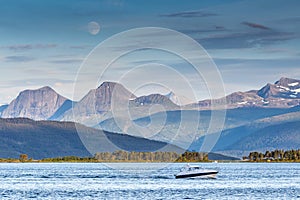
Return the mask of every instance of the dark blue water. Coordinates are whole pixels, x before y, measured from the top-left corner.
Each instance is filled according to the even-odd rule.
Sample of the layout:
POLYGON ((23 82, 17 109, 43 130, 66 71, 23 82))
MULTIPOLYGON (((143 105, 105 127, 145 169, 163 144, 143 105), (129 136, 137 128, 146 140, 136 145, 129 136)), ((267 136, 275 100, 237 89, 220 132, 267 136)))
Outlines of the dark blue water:
POLYGON ((117 164, 113 166, 119 170, 112 169, 102 164, 90 163, 84 163, 74 164, 70 163, 16 164, 1 164, 0 165, 0 199, 300 199, 300 164, 294 163, 207 163, 198 164, 204 168, 219 169, 219 173, 217 179, 175 179, 174 175, 183 164, 171 164, 162 169, 153 171, 149 169, 150 164, 145 163, 141 164, 126 164, 132 167, 127 170, 120 170, 124 164, 117 164))

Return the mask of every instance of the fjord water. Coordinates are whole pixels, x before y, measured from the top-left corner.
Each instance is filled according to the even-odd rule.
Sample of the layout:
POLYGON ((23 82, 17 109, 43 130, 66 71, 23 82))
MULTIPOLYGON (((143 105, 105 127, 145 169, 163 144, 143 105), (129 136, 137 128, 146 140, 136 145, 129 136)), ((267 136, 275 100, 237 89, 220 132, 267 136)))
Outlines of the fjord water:
MULTIPOLYGON (((145 163, 130 163, 132 170, 112 169, 102 164, 96 163, 2 163, 0 166, 0 199, 300 199, 300 163, 199 163, 203 168, 218 169, 219 173, 217 179, 175 179, 174 175, 184 163, 171 164, 162 169, 154 171, 149 170, 149 164, 145 163)), ((124 165, 120 163, 116 165, 124 165)))

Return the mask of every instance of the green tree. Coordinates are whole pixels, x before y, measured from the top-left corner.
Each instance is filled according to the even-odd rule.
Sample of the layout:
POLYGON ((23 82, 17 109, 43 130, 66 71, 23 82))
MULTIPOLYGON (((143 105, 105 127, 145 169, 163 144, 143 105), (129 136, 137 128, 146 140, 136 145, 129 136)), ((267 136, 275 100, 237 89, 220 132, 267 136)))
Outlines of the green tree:
POLYGON ((28 155, 26 154, 20 154, 19 160, 22 162, 24 162, 28 160, 28 155))

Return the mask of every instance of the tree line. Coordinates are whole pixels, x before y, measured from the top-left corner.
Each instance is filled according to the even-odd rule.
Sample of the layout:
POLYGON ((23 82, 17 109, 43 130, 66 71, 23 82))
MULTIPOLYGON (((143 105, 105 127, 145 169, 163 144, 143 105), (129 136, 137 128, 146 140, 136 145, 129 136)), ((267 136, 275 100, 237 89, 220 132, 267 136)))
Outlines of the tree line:
POLYGON ((250 152, 248 156, 243 157, 243 160, 256 161, 254 162, 267 161, 288 161, 299 162, 300 160, 300 149, 296 150, 292 149, 293 150, 282 150, 266 151, 265 153, 259 152, 250 152))
POLYGON ((119 150, 120 151, 110 152, 100 152, 95 154, 95 159, 99 161, 106 162, 116 161, 117 162, 171 162, 199 162, 208 161, 208 155, 207 153, 197 152, 192 152, 188 151, 182 154, 179 154, 175 152, 130 152, 119 150))
POLYGON ((181 154, 174 152, 129 152, 120 150, 113 152, 100 152, 95 154, 94 157, 86 157, 68 156, 52 158, 47 158, 36 160, 29 158, 27 154, 20 154, 19 159, 1 159, 0 157, 0 162, 205 162, 209 161, 208 157, 208 153, 196 152, 192 152, 188 151, 181 154))

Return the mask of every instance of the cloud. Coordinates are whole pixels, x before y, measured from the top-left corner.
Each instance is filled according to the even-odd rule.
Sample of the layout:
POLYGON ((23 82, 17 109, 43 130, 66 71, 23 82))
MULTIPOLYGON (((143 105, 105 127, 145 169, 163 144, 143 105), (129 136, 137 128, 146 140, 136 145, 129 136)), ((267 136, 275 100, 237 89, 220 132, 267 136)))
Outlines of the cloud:
POLYGON ((69 47, 71 49, 81 49, 79 50, 84 49, 90 49, 94 47, 90 45, 74 45, 69 47))
POLYGON ((54 48, 58 46, 57 44, 17 44, 15 45, 5 46, 1 48, 6 48, 10 50, 17 51, 25 51, 35 49, 45 49, 54 48))
POLYGON ((6 56, 4 59, 5 62, 28 62, 34 60, 34 59, 33 57, 23 56, 6 56))
POLYGON ((206 37, 198 38, 197 41, 206 48, 209 49, 225 49, 246 48, 258 47, 260 46, 269 45, 280 42, 295 39, 299 37, 297 34, 289 32, 283 32, 271 30, 270 30, 265 31, 245 32, 236 32, 221 34, 217 34, 206 37))
POLYGON ((74 82, 74 80, 66 79, 48 78, 50 79, 30 78, 24 78, 26 79, 11 80, 3 81, 3 83, 1 86, 1 88, 21 87, 25 87, 34 86, 38 88, 38 87, 47 86, 57 86, 57 83, 64 84, 73 84, 74 82))
POLYGON ((254 28, 266 30, 270 30, 270 28, 260 24, 248 22, 242 22, 242 24, 252 28, 254 28))
POLYGON ((61 64, 67 64, 80 63, 84 60, 82 59, 60 59, 62 60, 57 60, 49 61, 50 63, 61 64))
POLYGON ((193 29, 186 29, 178 30, 178 31, 183 33, 186 34, 193 34, 208 33, 220 32, 229 31, 223 26, 214 26, 216 27, 209 28, 193 29))
POLYGON ((122 0, 106 0, 105 3, 112 6, 122 7, 124 5, 124 1, 122 0))
POLYGON ((159 16, 166 17, 178 17, 189 18, 198 17, 202 17, 217 16, 217 14, 213 13, 206 12, 202 11, 186 11, 182 12, 179 12, 167 14, 163 14, 159 16))
POLYGON ((300 23, 300 16, 295 16, 297 17, 288 17, 275 20, 273 20, 277 23, 286 24, 290 24, 295 25, 295 23, 300 23))
POLYGON ((63 86, 63 83, 59 82, 55 82, 57 83, 53 84, 57 87, 59 87, 63 86))

